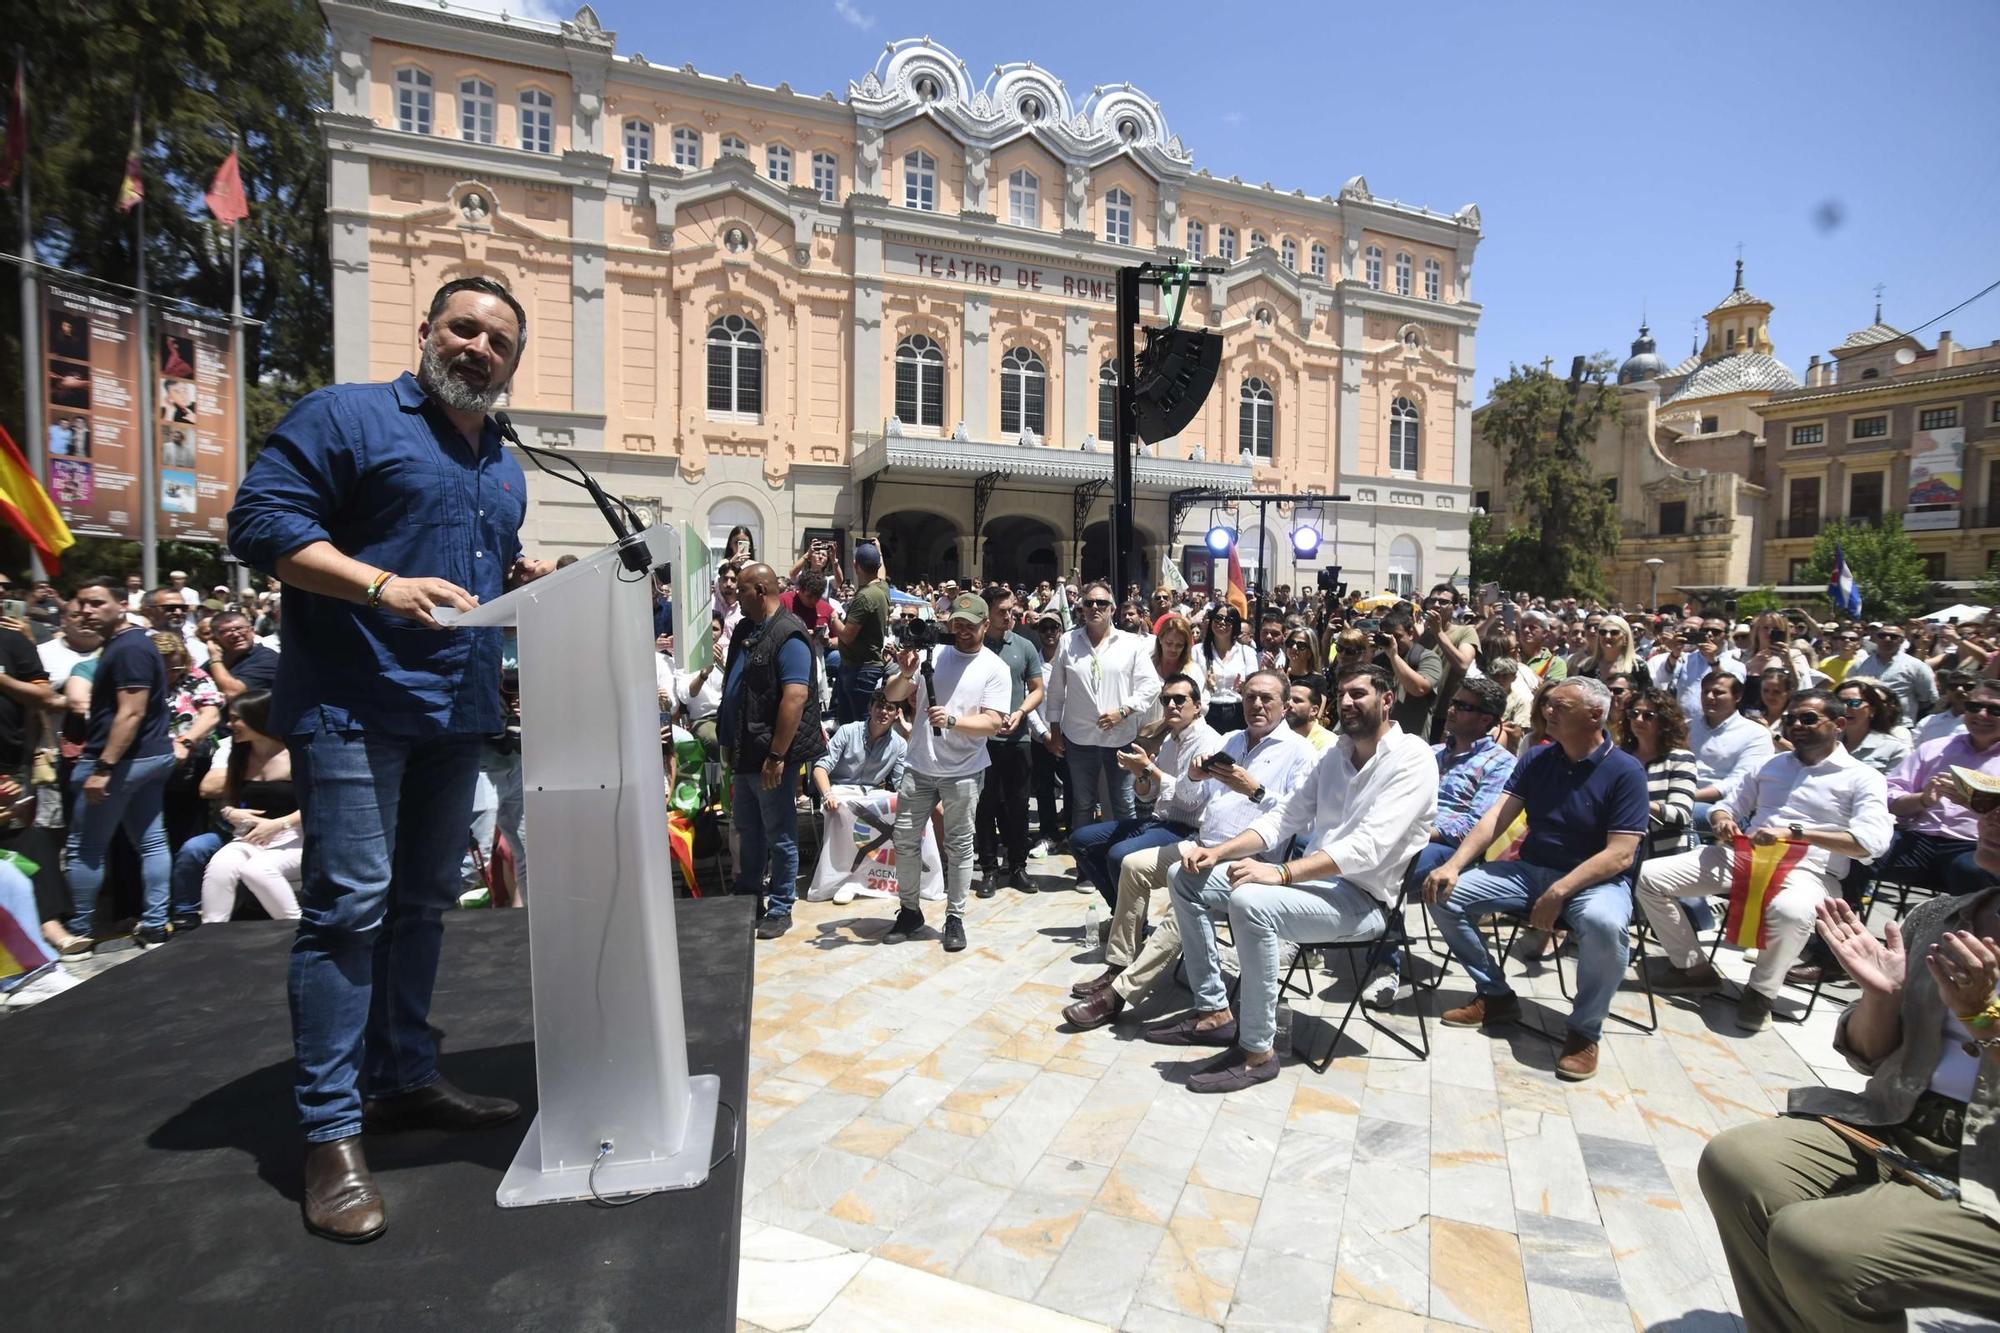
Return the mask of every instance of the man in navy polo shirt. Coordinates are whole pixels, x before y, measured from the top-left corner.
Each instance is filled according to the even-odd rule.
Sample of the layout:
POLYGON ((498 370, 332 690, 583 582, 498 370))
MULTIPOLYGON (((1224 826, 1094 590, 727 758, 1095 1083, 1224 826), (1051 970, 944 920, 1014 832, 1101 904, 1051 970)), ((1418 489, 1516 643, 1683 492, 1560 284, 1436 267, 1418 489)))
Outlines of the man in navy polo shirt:
POLYGON ((1626 966, 1632 905, 1632 868, 1648 825, 1649 801, 1645 768, 1630 754, 1612 745, 1604 729, 1612 697, 1606 685, 1592 678, 1571 678, 1549 692, 1545 707, 1550 743, 1519 761, 1502 794, 1444 864, 1430 873, 1423 888, 1432 916, 1453 955, 1476 983, 1473 1002, 1440 1015, 1446 1026, 1475 1027, 1518 1020, 1520 1005, 1478 931, 1477 920, 1498 911, 1529 912, 1531 926, 1548 932, 1565 925, 1579 941, 1577 988, 1557 1075, 1571 1082, 1595 1075, 1602 1024, 1626 966), (1487 848, 1525 809, 1528 826, 1517 861, 1483 862, 1487 848))

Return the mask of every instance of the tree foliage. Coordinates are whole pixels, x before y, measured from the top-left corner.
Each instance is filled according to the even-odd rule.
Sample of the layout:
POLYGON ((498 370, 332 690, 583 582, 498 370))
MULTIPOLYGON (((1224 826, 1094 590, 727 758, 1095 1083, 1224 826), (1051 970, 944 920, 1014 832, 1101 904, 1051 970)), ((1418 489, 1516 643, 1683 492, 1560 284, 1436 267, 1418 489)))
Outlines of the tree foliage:
MULTIPOLYGON (((28 157, 36 254, 42 261, 129 286, 136 278, 133 218, 114 206, 131 142, 135 100, 141 116, 149 281, 157 294, 225 313, 230 307, 231 263, 228 233, 210 217, 201 197, 238 135, 249 217, 243 224, 243 306, 252 324, 245 330, 246 427, 259 441, 291 400, 328 380, 331 370, 329 245, 324 204, 326 167, 316 116, 328 97, 330 55, 318 7, 295 0, 192 0, 168 6, 125 0, 56 5, 0 0, 0 29, 26 48, 30 134, 28 157)), ((7 281, 0 302, 0 420, 20 440, 25 425, 17 284, 7 281)), ((10 197, 0 215, 0 247, 21 251, 19 212, 10 197)), ((13 79, 11 52, 2 52, 7 86, 13 79)))
POLYGON ((1896 620, 1919 614, 1930 605, 1933 589, 1921 556, 1903 528, 1900 514, 1886 514, 1877 526, 1854 525, 1844 522, 1829 523, 1816 538, 1808 563, 1807 583, 1826 584, 1831 579, 1837 545, 1863 597, 1863 615, 1870 620, 1896 620))
POLYGON ((1591 360, 1572 400, 1569 381, 1539 367, 1512 367, 1481 412, 1481 435, 1499 453, 1517 514, 1496 515, 1475 551, 1475 577, 1550 597, 1601 596, 1607 593, 1601 561, 1616 551, 1619 534, 1616 509, 1590 465, 1587 448, 1604 424, 1619 412, 1618 394, 1608 379, 1611 361, 1602 357, 1591 360))

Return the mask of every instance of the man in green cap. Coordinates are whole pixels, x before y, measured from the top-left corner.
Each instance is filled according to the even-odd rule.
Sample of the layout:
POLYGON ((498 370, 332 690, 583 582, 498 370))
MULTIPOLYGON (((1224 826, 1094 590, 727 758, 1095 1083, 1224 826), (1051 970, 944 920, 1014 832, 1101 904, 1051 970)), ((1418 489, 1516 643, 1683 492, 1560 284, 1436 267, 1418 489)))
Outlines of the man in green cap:
POLYGON ((919 903, 922 834, 933 807, 942 806, 940 842, 947 894, 947 914, 942 937, 943 949, 955 952, 966 948, 962 918, 974 863, 974 815, 989 758, 985 741, 1003 728, 1012 700, 1010 675, 1003 661, 983 643, 988 617, 988 604, 978 595, 963 592, 952 601, 947 615, 952 644, 929 650, 930 671, 919 674, 924 654, 908 648, 896 655, 898 671, 883 682, 883 691, 892 702, 914 697, 915 717, 896 808, 895 843, 900 908, 883 940, 900 944, 925 928, 919 903))

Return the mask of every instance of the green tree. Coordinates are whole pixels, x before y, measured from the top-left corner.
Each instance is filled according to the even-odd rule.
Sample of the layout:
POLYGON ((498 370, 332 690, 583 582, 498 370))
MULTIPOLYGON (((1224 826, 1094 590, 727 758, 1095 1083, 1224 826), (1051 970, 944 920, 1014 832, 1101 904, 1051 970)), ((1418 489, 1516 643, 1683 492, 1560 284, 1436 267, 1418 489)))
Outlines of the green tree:
POLYGON ((1610 360, 1601 356, 1590 360, 1575 385, 1539 367, 1512 367, 1481 412, 1482 437, 1498 451, 1518 514, 1496 516, 1508 525, 1496 535, 1487 531, 1483 555, 1486 580, 1552 597, 1606 595, 1601 561, 1616 550, 1619 534, 1616 509, 1591 467, 1585 448, 1619 411, 1617 390, 1609 381, 1610 360))
MULTIPOLYGON (((0 0, 0 28, 25 47, 30 124, 29 159, 35 253, 42 261, 129 286, 136 275, 133 218, 114 207, 131 139, 135 98, 141 116, 149 280, 154 292, 221 313, 230 308, 231 262, 228 233, 207 212, 202 196, 237 135, 249 217, 243 224, 243 310, 254 323, 245 330, 246 426, 254 449, 290 402, 331 377, 330 254, 324 205, 326 169, 316 116, 330 95, 330 51, 318 7, 293 0, 205 0, 165 7, 134 0, 52 5, 0 0)), ((0 281, 0 422, 22 439, 24 414, 18 285, 0 281)), ((18 210, 10 197, 0 209, 0 249, 22 252, 18 210)), ((12 52, 5 52, 5 81, 13 79, 12 52)))
POLYGON ((1826 584, 1831 578, 1838 546, 1863 597, 1863 613, 1868 619, 1895 620, 1918 614, 1930 605, 1933 589, 1922 558, 1903 529, 1900 515, 1886 513, 1878 526, 1862 526, 1839 522, 1830 523, 1816 538, 1809 560, 1805 582, 1826 584))
POLYGON ((1738 599, 1737 613, 1740 618, 1748 619, 1770 611, 1782 610, 1788 603, 1776 590, 1774 585, 1767 585, 1742 593, 1738 599))

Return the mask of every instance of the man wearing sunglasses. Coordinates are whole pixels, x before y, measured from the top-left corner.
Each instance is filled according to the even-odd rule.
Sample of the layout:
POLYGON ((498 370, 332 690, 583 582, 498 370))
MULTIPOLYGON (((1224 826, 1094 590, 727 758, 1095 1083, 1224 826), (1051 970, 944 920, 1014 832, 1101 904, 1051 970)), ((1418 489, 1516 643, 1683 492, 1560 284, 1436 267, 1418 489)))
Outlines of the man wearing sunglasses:
POLYGON ((1835 692, 1814 688, 1794 693, 1780 724, 1791 749, 1764 761, 1709 818, 1716 841, 1698 850, 1647 862, 1638 878, 1637 899, 1662 948, 1668 967, 1652 984, 1658 994, 1694 994, 1718 989, 1722 979, 1706 958, 1680 899, 1729 893, 1737 855, 1734 839, 1742 833, 1757 847, 1785 841, 1805 848, 1804 854, 1762 906, 1764 927, 1758 960, 1736 1004, 1736 1025, 1751 1033, 1770 1027, 1772 1001, 1813 931, 1818 903, 1840 894, 1840 880, 1851 860, 1872 861, 1888 850, 1894 830, 1883 777, 1847 752, 1840 739, 1839 717, 1846 711, 1835 692))
POLYGON ((1156 699, 1162 684, 1151 663, 1147 639, 1114 629, 1112 619, 1115 606, 1110 585, 1100 580, 1085 584, 1079 601, 1081 623, 1063 637, 1047 664, 1045 710, 1051 725, 1048 748, 1068 763, 1072 829, 1103 819, 1131 819, 1136 812, 1133 775, 1117 763, 1117 753, 1136 739, 1142 719, 1156 699))
POLYGON ((1855 670, 1860 659, 1861 633, 1858 628, 1849 626, 1843 628, 1835 627, 1823 641, 1832 651, 1818 663, 1818 670, 1837 686, 1849 671, 1855 670))
POLYGON ((1948 669, 1936 673, 1942 707, 1924 718, 1915 730, 1914 745, 1919 748, 1930 741, 1942 739, 1966 730, 1966 708, 1969 694, 1980 678, 1970 671, 1948 669))
POLYGON ((1938 696, 1934 673, 1925 661, 1904 651, 1905 635, 1901 628, 1892 624, 1876 624, 1869 629, 1874 651, 1854 666, 1849 674, 1877 679, 1898 698, 1904 718, 1913 721, 1922 717, 1936 704, 1938 696))

